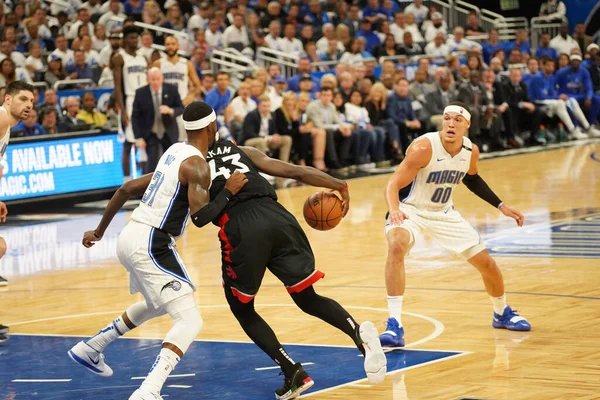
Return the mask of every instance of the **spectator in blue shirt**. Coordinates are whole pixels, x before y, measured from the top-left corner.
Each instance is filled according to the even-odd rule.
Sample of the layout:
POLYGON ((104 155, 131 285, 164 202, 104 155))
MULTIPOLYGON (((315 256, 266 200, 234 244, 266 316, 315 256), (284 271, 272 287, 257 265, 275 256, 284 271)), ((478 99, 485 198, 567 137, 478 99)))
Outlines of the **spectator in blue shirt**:
POLYGON ((540 43, 537 49, 535 54, 538 59, 540 59, 545 56, 549 57, 555 60, 558 58, 558 54, 556 50, 552 47, 550 47, 550 41, 551 39, 548 33, 541 34, 539 39, 540 43))
POLYGON ((304 18, 304 22, 320 29, 325 23, 330 23, 332 22, 330 18, 327 13, 323 12, 321 5, 319 0, 310 0, 309 5, 309 11, 304 18))
POLYGON ((528 34, 527 30, 523 29, 519 29, 516 33, 516 38, 514 42, 509 42, 505 50, 508 56, 513 48, 518 48, 521 52, 522 55, 526 58, 528 58, 528 55, 531 54, 531 48, 530 44, 528 40, 528 34))
POLYGON ((536 57, 532 57, 527 60, 527 70, 523 75, 521 80, 522 80, 523 84, 524 82, 528 87, 530 82, 534 75, 538 73, 539 69, 539 61, 536 57))
POLYGON ((401 147, 404 152, 410 143, 409 136, 408 137, 410 131, 417 133, 421 128, 421 122, 416 118, 415 113, 412 107, 412 100, 408 94, 409 92, 409 81, 403 77, 396 84, 394 93, 389 96, 386 111, 388 117, 397 125, 400 136, 401 147))
POLYGON ((381 22, 388 19, 388 16, 385 9, 380 6, 379 0, 368 0, 368 3, 366 7, 364 7, 362 16, 364 20, 368 20, 376 30, 381 22))
POLYGON ((587 46, 586 51, 588 58, 585 58, 581 64, 581 68, 590 69, 590 66, 595 66, 595 60, 596 56, 599 52, 600 47, 596 44, 592 43, 587 46))
POLYGON ((228 88, 230 83, 230 77, 228 72, 221 72, 217 73, 216 80, 216 87, 208 92, 205 97, 204 101, 212 107, 217 115, 223 115, 224 112, 231 99, 232 93, 230 89, 228 88))
MULTIPOLYGON (((81 50, 76 50, 74 54, 75 64, 71 64, 67 66, 67 74, 70 79, 91 79, 93 82, 94 76, 93 72, 91 68, 86 62, 85 57, 85 53, 81 50)), ((81 86, 94 86, 94 83, 90 84, 85 84, 81 86)))
POLYGON ((366 45, 365 50, 372 54, 373 49, 381 44, 380 38, 372 29, 372 24, 368 19, 363 19, 360 26, 361 30, 355 35, 358 37, 363 37, 366 41, 366 45))
POLYGON ((35 136, 44 135, 47 133, 42 126, 38 122, 38 114, 36 110, 32 109, 29 114, 29 115, 25 120, 21 121, 11 129, 16 132, 20 131, 24 131, 26 136, 35 136))
MULTIPOLYGON (((295 92, 299 92, 299 83, 301 78, 305 75, 310 74, 311 70, 311 63, 307 56, 299 59, 298 63, 297 74, 290 78, 289 78, 287 82, 288 86, 288 90, 295 92)), ((313 82, 312 87, 312 92, 315 93, 319 91, 320 87, 320 82, 319 78, 311 77, 313 82)))
POLYGON ((482 50, 484 62, 489 65, 491 59, 496 51, 500 49, 503 50, 505 49, 507 44, 499 41, 499 35, 497 29, 491 29, 489 32, 489 37, 488 41, 482 44, 482 50))
POLYGON ((600 114, 600 95, 594 94, 590 75, 589 71, 580 67, 582 57, 578 54, 572 54, 570 57, 570 65, 563 68, 556 73, 556 82, 559 94, 565 94, 570 98, 576 99, 583 107, 584 111, 587 111, 587 117, 590 124, 594 124, 597 121, 600 114))

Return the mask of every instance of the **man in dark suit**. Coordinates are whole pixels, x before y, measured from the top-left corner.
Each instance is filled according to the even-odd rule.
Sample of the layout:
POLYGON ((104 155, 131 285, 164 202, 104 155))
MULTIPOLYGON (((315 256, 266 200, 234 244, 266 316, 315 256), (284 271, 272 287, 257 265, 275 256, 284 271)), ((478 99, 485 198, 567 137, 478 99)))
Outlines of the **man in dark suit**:
POLYGON ((512 114, 512 122, 513 126, 509 128, 513 133, 520 132, 520 127, 525 127, 529 129, 531 133, 529 140, 531 144, 537 145, 546 143, 546 138, 539 136, 542 114, 530 100, 528 94, 527 86, 521 81, 522 75, 520 68, 511 68, 509 76, 509 82, 504 84, 505 100, 508 104, 512 114))
POLYGON ((440 76, 435 90, 428 92, 425 96, 425 102, 424 106, 427 113, 430 117, 430 122, 439 132, 442 128, 443 120, 443 113, 446 106, 454 100, 455 94, 450 87, 451 82, 450 78, 450 74, 449 72, 444 75, 440 76))
POLYGON ((351 37, 354 37, 360 29, 360 11, 361 9, 359 3, 351 3, 349 10, 349 18, 342 20, 342 24, 346 25, 350 30, 351 37))
POLYGON ((256 109, 248 113, 244 120, 242 132, 241 145, 253 147, 266 154, 271 149, 279 149, 279 159, 288 163, 292 144, 292 136, 280 135, 276 132, 275 122, 270 110, 271 104, 268 96, 264 95, 259 98, 259 103, 256 109))
POLYGON ((77 118, 77 114, 79 113, 80 109, 80 101, 78 97, 73 96, 66 99, 65 106, 66 114, 61 120, 58 125, 58 130, 60 133, 77 132, 85 131, 91 129, 91 125, 82 120, 77 118))
POLYGON ((178 141, 179 133, 176 117, 183 113, 184 108, 176 86, 164 83, 162 72, 157 68, 149 68, 148 73, 148 84, 136 90, 131 120, 137 148, 146 150, 148 160, 143 173, 150 173, 154 171, 161 156, 170 146, 178 141))
POLYGON ((489 101, 486 95, 486 91, 481 83, 481 76, 478 70, 474 70, 470 72, 469 81, 461 84, 459 88, 456 100, 470 105, 470 112, 472 116, 471 121, 471 125, 469 129, 469 138, 478 137, 481 133, 482 125, 492 117, 493 109, 487 105, 489 105, 489 101))

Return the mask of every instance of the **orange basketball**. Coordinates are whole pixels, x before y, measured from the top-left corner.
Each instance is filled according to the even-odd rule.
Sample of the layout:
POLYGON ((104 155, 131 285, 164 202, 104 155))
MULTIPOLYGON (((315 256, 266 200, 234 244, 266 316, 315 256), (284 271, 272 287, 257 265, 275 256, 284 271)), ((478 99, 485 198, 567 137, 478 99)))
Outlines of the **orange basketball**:
POLYGON ((329 230, 337 226, 341 220, 343 211, 342 202, 338 197, 338 196, 330 192, 319 191, 313 194, 305 201, 303 212, 305 220, 312 228, 323 231, 329 230))

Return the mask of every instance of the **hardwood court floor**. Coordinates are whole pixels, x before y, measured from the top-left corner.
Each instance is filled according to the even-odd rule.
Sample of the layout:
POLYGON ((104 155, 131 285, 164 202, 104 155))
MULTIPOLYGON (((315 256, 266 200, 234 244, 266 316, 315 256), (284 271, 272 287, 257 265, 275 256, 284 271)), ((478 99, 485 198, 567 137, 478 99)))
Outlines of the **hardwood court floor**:
MULTIPOLYGON (((418 348, 469 352, 463 356, 390 374, 380 386, 369 386, 367 380, 314 395, 313 399, 450 399, 467 398, 490 399, 600 399, 600 202, 600 145, 590 145, 482 161, 479 172, 504 201, 526 213, 526 225, 522 229, 461 186, 454 195, 455 207, 483 234, 503 271, 510 305, 530 320, 534 330, 524 333, 493 330, 491 305, 477 271, 459 259, 451 257, 430 240, 419 240, 407 262, 407 290, 404 302, 406 338, 418 348)), ((7 291, 0 292, 0 322, 11 325, 11 333, 93 335, 116 315, 111 311, 122 310, 138 299, 128 294, 127 275, 113 255, 116 234, 125 221, 124 216, 106 236, 107 244, 99 249, 105 256, 94 258, 76 243, 84 229, 94 229, 97 218, 81 219, 73 233, 63 229, 34 232, 29 237, 16 239, 29 244, 36 256, 26 261, 27 251, 12 251, 3 262, 1 271, 13 275, 7 291), (40 255, 39 247, 48 247, 40 255)), ((301 221, 312 243, 318 266, 327 276, 315 286, 320 294, 337 299, 359 320, 371 319, 382 330, 387 317, 384 275, 386 248, 383 233, 385 207, 382 194, 388 175, 357 179, 350 182, 352 201, 349 216, 335 229, 326 233, 313 230, 301 221)), ((177 246, 198 289, 196 294, 205 324, 200 339, 249 341, 225 305, 220 278, 220 254, 214 226, 199 230, 192 225, 177 246)), ((260 314, 271 324, 283 343, 339 345, 351 345, 343 334, 293 308, 273 305, 292 305, 290 297, 269 272, 256 300, 260 314)), ((280 201, 301 220, 302 204, 315 189, 303 187, 279 191, 280 201)), ((127 334, 136 337, 163 337, 171 326, 168 317, 162 317, 127 334)))

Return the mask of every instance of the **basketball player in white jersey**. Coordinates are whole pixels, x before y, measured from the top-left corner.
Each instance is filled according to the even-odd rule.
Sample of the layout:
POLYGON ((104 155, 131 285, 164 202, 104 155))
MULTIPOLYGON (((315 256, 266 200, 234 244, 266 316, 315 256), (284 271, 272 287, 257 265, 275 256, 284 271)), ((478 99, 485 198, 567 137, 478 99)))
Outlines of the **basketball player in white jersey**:
MULTIPOLYGON (((165 83, 176 85, 178 89, 182 102, 186 106, 196 99, 201 92, 202 86, 196 71, 192 63, 188 60, 179 56, 178 52, 180 47, 178 40, 175 36, 167 36, 165 39, 165 48, 167 55, 167 59, 158 59, 152 65, 159 68, 163 74, 165 83)), ((185 140, 182 116, 176 119, 178 124, 181 142, 185 140)))
POLYGON ((118 52, 114 53, 111 60, 111 68, 113 72, 116 99, 121 111, 122 126, 125 131, 125 138, 122 156, 122 165, 125 181, 130 180, 131 174, 130 155, 135 139, 130 119, 136 90, 147 84, 147 74, 148 62, 142 55, 137 54, 139 29, 132 24, 123 28, 123 48, 118 52))
POLYGON ((480 150, 465 135, 469 128, 471 117, 468 106, 460 102, 454 102, 445 108, 443 118, 443 129, 439 132, 430 132, 415 140, 407 150, 406 157, 388 181, 385 196, 389 212, 385 229, 388 245, 388 254, 385 273, 389 314, 387 330, 379 337, 383 347, 404 347, 404 331, 401 320, 402 301, 405 289, 405 276, 404 257, 408 255, 418 233, 428 234, 450 253, 461 256, 480 271, 494 308, 493 327, 521 331, 531 330, 530 324, 507 305, 502 274, 476 231, 453 207, 452 192, 461 181, 476 195, 496 207, 505 215, 516 220, 519 227, 523 225, 524 217, 520 212, 511 208, 499 199, 478 174, 477 164, 480 150), (412 183, 407 197, 401 189, 408 187, 412 183))
MULTIPOLYGON (((2 161, 10 139, 10 129, 15 126, 18 122, 26 119, 34 106, 34 102, 33 87, 28 83, 21 81, 14 81, 7 86, 3 104, 0 108, 0 161, 2 161)), ((6 217, 8 212, 6 204, 0 201, 0 223, 6 222, 6 217)), ((8 327, 0 324, 0 343, 7 340, 8 327)), ((0 236, 0 260, 7 251, 7 242, 0 236)), ((0 286, 6 286, 9 282, 0 276, 0 286)), ((3 175, 2 166, 0 169, 0 179, 3 175)))
POLYGON ((175 239, 184 233, 189 215, 199 228, 217 217, 230 200, 247 182, 246 176, 238 172, 230 177, 224 195, 219 195, 209 203, 210 168, 206 160, 208 149, 214 142, 217 129, 215 111, 205 103, 196 102, 189 105, 183 113, 189 142, 173 144, 163 155, 154 173, 125 183, 111 199, 97 228, 84 234, 83 245, 88 248, 101 239, 112 219, 130 197, 143 195, 139 206, 134 210, 129 223, 120 234, 117 245, 117 255, 129 274, 131 293, 141 292, 145 300, 134 304, 92 338, 80 342, 67 352, 71 359, 98 375, 108 377, 114 373, 104 361, 103 349, 120 336, 148 320, 168 313, 173 321, 173 327, 166 335, 161 351, 148 375, 140 387, 131 395, 130 400, 161 399, 160 392, 165 381, 202 328, 203 324, 193 294, 195 289, 175 247, 175 239))

